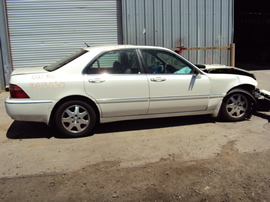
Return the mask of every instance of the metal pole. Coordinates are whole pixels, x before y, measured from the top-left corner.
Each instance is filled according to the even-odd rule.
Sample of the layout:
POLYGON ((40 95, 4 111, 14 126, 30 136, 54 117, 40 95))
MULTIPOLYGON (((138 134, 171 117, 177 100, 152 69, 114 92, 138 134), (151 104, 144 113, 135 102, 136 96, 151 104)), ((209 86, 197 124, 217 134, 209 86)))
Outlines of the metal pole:
POLYGON ((4 73, 3 74, 4 79, 1 78, 1 82, 5 81, 4 82, 4 86, 1 86, 1 88, 5 89, 5 85, 8 85, 11 72, 12 72, 11 58, 10 51, 8 33, 8 28, 7 24, 8 24, 7 20, 6 9, 6 0, 0 0, 0 33, 1 45, 0 43, 1 49, 1 59, 0 74, 4 73))
POLYGON ((234 68, 235 64, 235 43, 231 43, 230 46, 230 66, 233 66, 234 68))
POLYGON ((3 62, 2 57, 1 38, 0 39, 0 94, 5 88, 5 82, 4 73, 3 62))

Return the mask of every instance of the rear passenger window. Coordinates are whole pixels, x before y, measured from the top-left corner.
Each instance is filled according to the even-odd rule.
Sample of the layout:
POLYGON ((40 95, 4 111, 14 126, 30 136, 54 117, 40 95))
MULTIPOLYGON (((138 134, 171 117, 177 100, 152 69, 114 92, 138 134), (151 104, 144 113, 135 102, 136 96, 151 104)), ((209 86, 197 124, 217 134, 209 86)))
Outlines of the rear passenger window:
POLYGON ((136 74, 140 73, 139 69, 139 65, 136 52, 135 50, 123 50, 119 51, 111 51, 107 52, 102 55, 91 64, 87 71, 88 74, 101 74, 105 73, 110 74, 136 74))

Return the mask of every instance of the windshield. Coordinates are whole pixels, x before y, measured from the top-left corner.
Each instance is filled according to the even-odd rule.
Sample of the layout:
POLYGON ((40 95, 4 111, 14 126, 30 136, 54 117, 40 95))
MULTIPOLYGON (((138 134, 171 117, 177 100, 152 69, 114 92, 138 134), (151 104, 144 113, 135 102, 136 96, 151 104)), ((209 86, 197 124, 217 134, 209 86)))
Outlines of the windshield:
POLYGON ((72 61, 77 58, 86 53, 87 51, 83 49, 81 49, 81 50, 70 55, 50 65, 45 67, 44 69, 48 71, 53 71, 58 69, 72 61))

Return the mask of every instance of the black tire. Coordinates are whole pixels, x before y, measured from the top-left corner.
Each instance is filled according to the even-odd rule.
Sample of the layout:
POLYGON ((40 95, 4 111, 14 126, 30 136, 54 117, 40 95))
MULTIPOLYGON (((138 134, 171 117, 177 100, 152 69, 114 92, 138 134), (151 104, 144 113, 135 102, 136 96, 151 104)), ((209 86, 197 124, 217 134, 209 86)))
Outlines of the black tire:
POLYGON ((59 132, 66 137, 81 137, 89 135, 91 135, 96 124, 96 117, 97 117, 95 112, 91 106, 84 102, 79 100, 76 100, 72 101, 68 101, 64 103, 56 110, 55 117, 55 125, 59 132))
POLYGON ((242 121, 248 118, 250 118, 251 115, 252 105, 251 99, 248 92, 242 91, 244 90, 239 91, 235 90, 236 91, 229 93, 224 99, 221 108, 221 117, 223 120, 232 122, 235 121, 242 121))

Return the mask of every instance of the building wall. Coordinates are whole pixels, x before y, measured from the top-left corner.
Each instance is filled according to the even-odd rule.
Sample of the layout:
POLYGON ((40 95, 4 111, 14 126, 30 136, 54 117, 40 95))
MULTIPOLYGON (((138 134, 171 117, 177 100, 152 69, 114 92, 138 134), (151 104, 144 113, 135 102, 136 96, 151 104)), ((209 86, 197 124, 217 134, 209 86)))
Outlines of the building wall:
MULTIPOLYGON (((131 0, 122 0, 123 24, 123 40, 125 44, 151 45, 172 48, 181 46, 188 47, 213 47, 230 46, 233 40, 233 0, 131 0)), ((182 55, 188 59, 195 63, 205 63, 209 64, 216 63, 228 65, 230 60, 229 50, 195 50, 183 51, 182 55)))
POLYGON ((19 68, 48 65, 61 58, 85 46, 85 42, 92 46, 97 45, 122 43, 121 10, 121 1, 115 0, 75 0, 63 0, 59 1, 53 0, 41 0, 37 1, 29 0, 5 0, 6 2, 9 30, 9 36, 13 65, 14 69, 19 68))

